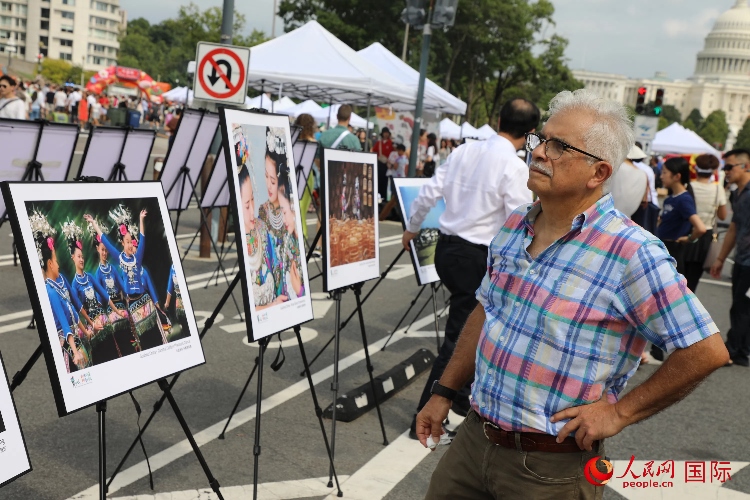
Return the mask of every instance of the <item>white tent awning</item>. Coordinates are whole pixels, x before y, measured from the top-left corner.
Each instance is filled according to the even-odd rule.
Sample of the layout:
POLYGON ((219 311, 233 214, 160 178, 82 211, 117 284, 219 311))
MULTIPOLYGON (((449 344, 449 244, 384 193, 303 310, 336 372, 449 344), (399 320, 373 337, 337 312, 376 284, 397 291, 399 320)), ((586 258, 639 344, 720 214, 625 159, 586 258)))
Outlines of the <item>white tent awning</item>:
MULTIPOLYGON (((379 43, 379 41, 357 52, 373 64, 401 83, 412 88, 416 98, 419 79, 419 72, 404 62, 379 43)), ((466 113, 466 103, 451 94, 427 78, 425 82, 424 101, 424 109, 432 109, 449 113, 462 115, 466 113)))
POLYGON ((262 94, 253 98, 247 97, 245 99, 245 106, 249 109, 255 108, 258 109, 264 109, 270 112, 272 109, 272 101, 271 97, 267 94, 262 94))
POLYGON ((497 134, 497 133, 489 124, 485 124, 477 130, 480 139, 485 140, 497 134))
POLYGON ((289 97, 283 95, 279 100, 273 101, 272 108, 274 113, 278 113, 282 110, 290 108, 296 105, 289 97))
POLYGON ((440 139, 455 139, 457 140, 461 138, 461 126, 457 124, 448 118, 444 118, 439 125, 440 139))
POLYGON ((283 84, 284 93, 293 98, 312 98, 321 102, 367 105, 398 103, 413 105, 416 97, 414 89, 402 84, 365 59, 326 30, 317 21, 310 21, 302 27, 259 45, 252 47, 248 75, 248 85, 254 88, 267 90, 283 84))
POLYGON ((481 133, 477 129, 467 122, 464 122, 461 126, 461 138, 479 138, 481 133))
POLYGON ((672 124, 659 132, 658 131, 654 140, 651 144, 651 151, 661 154, 675 153, 676 154, 695 154, 706 153, 721 157, 721 153, 709 144, 694 132, 683 127, 677 123, 672 124))
POLYGON ((277 113, 287 115, 296 118, 302 114, 310 114, 315 118, 323 108, 312 100, 307 100, 291 107, 276 110, 277 113))

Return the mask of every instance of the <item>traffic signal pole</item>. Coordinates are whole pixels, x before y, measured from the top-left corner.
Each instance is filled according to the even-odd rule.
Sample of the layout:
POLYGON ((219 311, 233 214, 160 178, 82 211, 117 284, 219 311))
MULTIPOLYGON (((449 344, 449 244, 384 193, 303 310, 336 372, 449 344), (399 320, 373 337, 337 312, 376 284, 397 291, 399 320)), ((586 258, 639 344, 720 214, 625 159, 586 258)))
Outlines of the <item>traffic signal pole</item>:
POLYGON ((419 140, 422 121, 422 116, 424 91, 431 39, 431 28, 430 26, 431 8, 427 12, 427 18, 423 30, 423 40, 420 65, 420 72, 416 106, 414 117, 414 123, 412 132, 411 147, 409 161, 409 177, 415 177, 418 154, 419 140))

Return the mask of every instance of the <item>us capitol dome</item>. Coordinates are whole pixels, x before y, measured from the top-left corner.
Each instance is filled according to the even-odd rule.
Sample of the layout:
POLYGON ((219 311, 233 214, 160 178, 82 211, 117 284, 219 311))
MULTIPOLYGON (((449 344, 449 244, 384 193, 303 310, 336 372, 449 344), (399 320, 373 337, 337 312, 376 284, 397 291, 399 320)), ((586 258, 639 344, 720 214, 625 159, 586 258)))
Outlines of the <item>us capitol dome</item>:
POLYGON ((652 78, 632 78, 622 75, 580 70, 572 71, 575 77, 603 97, 614 99, 635 107, 638 87, 647 87, 646 102, 654 101, 657 88, 665 89, 664 104, 675 106, 680 112, 684 121, 693 109, 698 109, 704 118, 717 108, 725 111, 730 129, 730 135, 725 145, 714 145, 726 150, 732 145, 737 134, 750 114, 750 7, 747 0, 736 0, 735 5, 717 18, 711 31, 706 37, 704 47, 697 55, 693 75, 686 80, 671 80, 663 72, 657 72, 652 78))

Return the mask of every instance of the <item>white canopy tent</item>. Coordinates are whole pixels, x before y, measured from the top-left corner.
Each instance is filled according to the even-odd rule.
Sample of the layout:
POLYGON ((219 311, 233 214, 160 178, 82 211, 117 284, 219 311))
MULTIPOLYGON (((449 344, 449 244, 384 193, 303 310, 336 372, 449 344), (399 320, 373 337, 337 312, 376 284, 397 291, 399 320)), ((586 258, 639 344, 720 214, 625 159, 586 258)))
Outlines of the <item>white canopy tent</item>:
POLYGON ((654 140, 651 144, 651 151, 661 154, 675 153, 676 154, 687 154, 706 153, 714 155, 721 158, 721 153, 709 144, 694 132, 683 127, 677 123, 674 123, 657 133, 654 140))
POLYGON ((478 129, 477 129, 467 122, 464 122, 461 126, 461 138, 480 138, 480 133, 478 129))
MULTIPOLYGON (((359 54, 399 82, 412 88, 416 99, 419 77, 419 72, 404 62, 379 43, 377 42, 357 52, 359 54)), ((432 109, 443 112, 462 115, 466 113, 466 103, 451 94, 427 78, 425 82, 424 101, 423 105, 425 109, 432 109)))
POLYGON ((253 98, 247 97, 245 99, 245 105, 248 109, 253 108, 260 109, 264 109, 270 112, 272 109, 272 101, 271 97, 267 94, 262 94, 253 98))
POLYGON ((439 125, 440 139, 455 139, 457 140, 461 138, 461 126, 457 124, 448 118, 444 118, 439 125))
POLYGON ((290 108, 297 105, 287 96, 282 96, 279 100, 273 101, 272 105, 272 109, 274 113, 278 113, 282 110, 290 108))
POLYGON ((317 21, 310 21, 302 27, 252 48, 248 73, 248 85, 255 89, 264 90, 282 85, 286 96, 300 99, 311 98, 320 102, 371 105, 403 104, 413 106, 416 98, 414 89, 404 85, 361 56, 326 30, 317 21))
POLYGON ((288 108, 277 109, 276 113, 287 115, 296 118, 300 115, 306 113, 311 115, 314 117, 318 115, 322 109, 314 100, 307 100, 288 108))
POLYGON ((480 139, 485 140, 497 134, 497 133, 489 124, 485 124, 477 130, 480 139))
MULTIPOLYGON (((341 106, 341 104, 335 104, 326 108, 321 107, 315 114, 311 113, 312 115, 318 123, 325 122, 330 127, 336 126, 338 122, 337 115, 338 110, 341 106)), ((374 127, 373 122, 367 122, 367 120, 352 112, 350 120, 350 125, 354 128, 365 128, 370 129, 374 127)))
POLYGON ((162 94, 162 98, 167 101, 174 103, 180 104, 184 104, 187 96, 188 104, 192 104, 193 98, 193 91, 188 89, 187 87, 176 87, 162 94))

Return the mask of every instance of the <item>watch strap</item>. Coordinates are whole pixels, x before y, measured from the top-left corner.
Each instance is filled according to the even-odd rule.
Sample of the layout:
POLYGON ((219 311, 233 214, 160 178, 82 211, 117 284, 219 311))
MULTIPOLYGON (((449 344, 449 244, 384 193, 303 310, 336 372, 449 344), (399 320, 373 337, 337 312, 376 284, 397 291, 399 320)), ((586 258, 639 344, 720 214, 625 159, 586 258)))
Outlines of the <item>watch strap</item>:
POLYGON ((442 385, 436 380, 435 380, 430 391, 432 395, 438 395, 450 400, 453 401, 457 395, 457 391, 449 388, 442 385))

